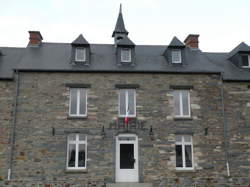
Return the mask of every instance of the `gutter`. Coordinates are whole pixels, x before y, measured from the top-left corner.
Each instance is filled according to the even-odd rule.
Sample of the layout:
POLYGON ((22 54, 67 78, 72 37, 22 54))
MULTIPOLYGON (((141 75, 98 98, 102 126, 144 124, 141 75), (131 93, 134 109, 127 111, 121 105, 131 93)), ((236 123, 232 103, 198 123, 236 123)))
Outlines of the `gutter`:
POLYGON ((8 170, 7 179, 8 181, 11 180, 12 168, 13 158, 15 143, 15 136, 16 124, 16 120, 17 104, 19 92, 19 73, 17 69, 15 72, 15 80, 16 84, 15 89, 14 101, 13 112, 13 118, 12 123, 11 136, 9 141, 10 143, 10 151, 8 165, 8 170))
POLYGON ((225 110, 224 97, 224 87, 223 80, 223 76, 222 73, 220 77, 221 83, 221 100, 222 108, 223 124, 223 128, 224 144, 225 154, 226 164, 227 172, 227 176, 230 177, 230 173, 229 156, 229 150, 228 152, 229 147, 228 132, 228 127, 227 118, 225 114, 225 110))

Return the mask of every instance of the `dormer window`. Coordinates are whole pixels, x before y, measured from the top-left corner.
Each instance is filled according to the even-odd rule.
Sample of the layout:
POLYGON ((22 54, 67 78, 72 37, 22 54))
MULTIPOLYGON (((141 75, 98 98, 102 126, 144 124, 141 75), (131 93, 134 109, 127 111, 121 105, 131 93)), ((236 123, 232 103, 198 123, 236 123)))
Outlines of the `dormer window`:
POLYGON ((172 50, 172 63, 176 64, 174 63, 178 64, 176 63, 182 63, 181 56, 181 50, 172 50))
POLYGON ((86 49, 84 48, 76 48, 75 57, 75 61, 79 62, 83 62, 86 61, 86 49))
POLYGON ((121 51, 121 62, 131 62, 131 49, 129 48, 122 48, 121 51))
POLYGON ((241 56, 242 62, 242 67, 245 68, 250 68, 250 55, 243 55, 241 56))

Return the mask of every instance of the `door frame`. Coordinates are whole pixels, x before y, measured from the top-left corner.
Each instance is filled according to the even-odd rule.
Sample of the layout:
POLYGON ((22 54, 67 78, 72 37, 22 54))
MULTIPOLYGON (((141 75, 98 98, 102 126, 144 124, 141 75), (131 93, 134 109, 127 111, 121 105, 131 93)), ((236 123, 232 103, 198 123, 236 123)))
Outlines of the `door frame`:
POLYGON ((125 134, 118 134, 116 137, 115 141, 116 146, 115 157, 116 157, 115 162, 115 181, 118 182, 139 182, 139 157, 138 136, 135 134, 127 133, 123 133, 125 134), (120 144, 133 144, 134 146, 134 159, 135 157, 134 171, 130 170, 131 169, 122 169, 122 173, 120 167, 120 144), (133 177, 133 178, 124 179, 126 178, 120 175, 126 175, 125 172, 130 172, 130 175, 133 171, 134 172, 133 177), (134 140, 119 140, 120 137, 131 137, 136 139, 134 140))

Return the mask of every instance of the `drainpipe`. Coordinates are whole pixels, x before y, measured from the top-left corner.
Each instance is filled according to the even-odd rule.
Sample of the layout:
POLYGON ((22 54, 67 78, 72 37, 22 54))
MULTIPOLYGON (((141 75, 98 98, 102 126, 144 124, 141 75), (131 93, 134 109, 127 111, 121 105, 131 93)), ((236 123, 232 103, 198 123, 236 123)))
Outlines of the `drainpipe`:
POLYGON ((221 98, 222 108, 223 124, 223 128, 224 142, 225 156, 226 160, 227 176, 230 177, 230 173, 229 158, 229 150, 228 152, 229 146, 228 133, 228 129, 227 118, 225 114, 224 96, 224 88, 222 74, 220 74, 221 88, 221 98))
POLYGON ((16 121, 16 115, 17 107, 17 103, 19 92, 19 73, 17 69, 15 72, 15 79, 14 79, 16 83, 15 90, 14 100, 13 113, 12 127, 11 132, 10 141, 9 139, 10 145, 10 152, 8 166, 7 181, 11 180, 12 168, 13 157, 15 144, 15 137, 16 121))

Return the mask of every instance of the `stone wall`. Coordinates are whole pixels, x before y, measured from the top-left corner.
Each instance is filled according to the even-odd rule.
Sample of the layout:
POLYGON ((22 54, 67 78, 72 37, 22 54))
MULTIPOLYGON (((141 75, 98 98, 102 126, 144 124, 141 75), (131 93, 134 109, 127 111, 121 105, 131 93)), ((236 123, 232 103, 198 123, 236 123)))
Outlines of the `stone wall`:
MULTIPOLYGON (((223 132, 223 121, 221 99, 221 83, 218 75, 152 74, 145 74, 71 73, 21 73, 17 115, 16 141, 13 170, 13 180, 12 184, 16 184, 20 181, 59 181, 80 181, 85 184, 89 180, 111 183, 115 181, 115 136, 125 129, 117 129, 115 125, 118 119, 118 91, 114 84, 137 84, 141 87, 136 90, 137 120, 143 123, 143 128, 131 128, 130 133, 136 133, 139 138, 139 174, 140 182, 151 182, 157 186, 167 184, 166 185, 205 186, 227 183, 232 186, 240 184, 246 178, 226 178, 226 167, 223 132), (79 129, 88 136, 88 150, 87 171, 73 173, 66 170, 66 142, 67 133, 79 129), (88 117, 84 119, 72 119, 68 118, 69 94, 69 88, 64 85, 68 83, 75 83, 92 84, 88 91, 88 117), (193 134, 194 157, 195 171, 175 171, 175 137, 176 133, 193 134), (192 118, 180 120, 173 117, 173 97, 171 93, 170 85, 192 85, 194 89, 190 89, 191 110, 192 118), (153 129, 153 135, 149 135, 151 125, 153 129), (101 134, 104 125, 105 135, 101 134)), ((237 176, 237 167, 234 174, 237 176)))
POLYGON ((12 110, 14 94, 14 89, 15 83, 11 81, 0 81, 0 181, 6 178, 7 174, 8 165, 9 147, 9 142, 11 129, 12 117, 12 110))
POLYGON ((249 83, 237 82, 229 82, 224 84, 225 90, 225 104, 229 136, 229 159, 231 175, 237 177, 250 177, 250 90, 248 87, 249 83))

